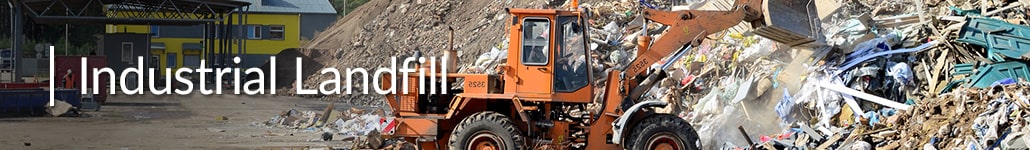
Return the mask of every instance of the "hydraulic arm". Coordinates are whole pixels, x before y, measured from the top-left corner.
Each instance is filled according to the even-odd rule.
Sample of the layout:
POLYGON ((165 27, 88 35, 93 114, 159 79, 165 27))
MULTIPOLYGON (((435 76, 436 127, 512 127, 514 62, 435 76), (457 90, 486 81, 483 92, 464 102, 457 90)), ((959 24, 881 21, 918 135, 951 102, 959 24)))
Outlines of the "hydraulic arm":
MULTIPOLYGON (((638 55, 625 70, 624 76, 630 78, 628 85, 634 85, 627 99, 637 103, 640 96, 657 82, 665 78, 665 73, 660 70, 651 71, 650 73, 646 72, 650 66, 661 59, 674 53, 682 47, 687 46, 695 46, 700 43, 705 37, 716 32, 723 31, 737 25, 743 21, 748 21, 754 26, 759 26, 763 24, 762 19, 762 0, 736 0, 733 10, 721 11, 691 10, 666 11, 651 9, 645 10, 643 14, 648 20, 667 26, 665 33, 660 36, 654 43, 650 43, 650 37, 645 34, 638 38, 639 42, 638 55)), ((624 103, 624 108, 631 106, 624 103)))

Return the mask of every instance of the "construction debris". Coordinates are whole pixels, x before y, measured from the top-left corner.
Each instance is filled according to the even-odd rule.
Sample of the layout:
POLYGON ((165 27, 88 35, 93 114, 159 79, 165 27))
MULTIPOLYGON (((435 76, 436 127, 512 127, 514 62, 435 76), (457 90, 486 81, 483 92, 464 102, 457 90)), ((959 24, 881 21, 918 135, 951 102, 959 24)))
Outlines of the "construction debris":
MULTIPOLYGON (((752 29, 737 28, 710 37, 698 46, 657 64, 671 63, 669 78, 650 93, 651 99, 669 102, 680 108, 664 108, 656 111, 677 113, 692 123, 701 135, 704 145, 711 149, 742 148, 757 148, 876 149, 889 148, 912 149, 919 148, 950 149, 955 148, 990 149, 1006 145, 1010 147, 1026 147, 1022 134, 1008 134, 1025 130, 1026 106, 1015 102, 1026 93, 1019 89, 1030 87, 1024 83, 1013 84, 1018 79, 1029 79, 1025 63, 1016 60, 1028 58, 1025 39, 1030 39, 1023 31, 1030 28, 1025 20, 1026 7, 1018 2, 981 4, 974 1, 958 5, 963 9, 971 6, 992 5, 989 10, 961 15, 941 2, 899 1, 834 1, 817 3, 822 23, 810 30, 825 34, 825 45, 799 47, 748 34, 752 29), (1000 90, 996 85, 1004 85, 1009 94, 976 95, 983 100, 969 101, 966 95, 1000 90), (777 120, 765 125, 743 125, 730 118, 740 118, 760 122, 769 116, 777 120), (1004 39, 1010 43, 992 43, 988 39, 1004 39), (776 112, 771 116, 754 112, 776 112), (724 128, 728 126, 740 126, 739 130, 724 128), (965 113, 946 113, 955 109, 965 113), (995 63, 974 63, 989 60, 995 63), (949 75, 950 70, 962 70, 949 75), (950 104, 945 110, 940 104, 950 104), (988 49, 985 55, 979 48, 988 49), (746 136, 742 138, 725 137, 746 136)), ((595 74, 605 75, 607 70, 620 69, 636 56, 636 38, 644 28, 636 24, 633 9, 619 9, 634 1, 586 3, 597 14, 591 32, 591 48, 594 52, 595 74)), ((704 8, 726 1, 708 0, 673 7, 704 8)))
MULTIPOLYGON (((686 99, 699 99, 692 105, 687 105, 685 118, 694 120, 700 134, 718 137, 735 136, 749 136, 741 139, 761 139, 754 143, 735 140, 711 139, 704 142, 713 149, 792 149, 1024 149, 1029 146, 1023 133, 1027 131, 1028 91, 1026 61, 1030 36, 1025 12, 1029 9, 1021 2, 983 1, 862 1, 844 1, 818 2, 822 27, 811 30, 820 31, 826 36, 826 45, 809 47, 795 47, 785 50, 762 45, 758 50, 771 50, 771 53, 755 53, 744 42, 734 41, 730 38, 716 38, 713 45, 703 45, 694 53, 717 57, 702 57, 702 67, 717 66, 725 62, 731 63, 718 69, 687 69, 716 71, 717 76, 707 77, 711 89, 694 92, 708 94, 685 94, 686 99), (752 97, 761 96, 769 100, 779 100, 773 107, 781 129, 768 131, 761 135, 762 128, 747 127, 749 133, 734 135, 722 129, 733 124, 718 120, 740 115, 726 113, 744 113, 743 118, 754 119, 747 104, 733 105, 741 101, 722 96, 750 86, 751 82, 725 82, 731 80, 753 81, 772 77, 774 89, 782 89, 782 96, 776 97, 759 93, 748 93, 752 97), (734 47, 737 42, 743 43, 743 51, 730 52, 740 57, 719 57, 709 48, 734 47), (763 61, 778 62, 771 65, 757 65, 763 61), (754 71, 775 68, 772 73, 754 71), (798 76, 784 77, 784 72, 798 76)), ((695 75, 687 75, 683 80, 693 80, 695 75)))
POLYGON ((933 147, 937 149, 1020 149, 1017 147, 1026 147, 1030 145, 1009 145, 1002 147, 1003 143, 1019 142, 1014 140, 1027 140, 1023 138, 1007 138, 1015 133, 1024 133, 1028 131, 1027 127, 1030 116, 1026 112, 1030 111, 1026 95, 1030 94, 1030 84, 1023 82, 1021 83, 998 86, 994 88, 982 89, 973 88, 957 90, 951 93, 943 94, 936 98, 926 99, 915 105, 913 110, 897 114, 897 120, 882 123, 882 131, 869 133, 874 140, 879 139, 878 145, 889 145, 897 143, 901 149, 913 149, 921 147, 933 147))
MULTIPOLYGON (((319 139, 325 141, 329 141, 333 139, 340 139, 354 142, 357 148, 380 148, 382 141, 379 131, 379 120, 383 118, 384 112, 380 110, 372 111, 361 109, 351 109, 344 111, 335 110, 334 104, 331 104, 321 112, 311 111, 299 111, 294 109, 286 110, 263 123, 258 124, 272 128, 293 129, 299 132, 321 132, 319 139)), ((220 131, 211 131, 215 133, 220 131)), ((220 132, 224 132, 223 128, 220 132)))
MULTIPOLYGON (((822 37, 806 37, 819 44, 780 43, 773 37, 754 36, 768 31, 755 31, 747 22, 723 32, 711 34, 707 39, 657 63, 651 68, 665 68, 669 76, 644 96, 648 99, 669 102, 670 106, 656 111, 676 114, 692 123, 700 135, 705 149, 763 148, 768 149, 800 148, 807 149, 1022 149, 1028 148, 1027 126, 1030 85, 1025 81, 1030 78, 1025 59, 1030 58, 1030 28, 1026 13, 1030 4, 1024 1, 862 0, 830 0, 815 2, 819 22, 810 25, 810 31, 822 37)), ((455 47, 458 51, 460 73, 496 73, 496 67, 507 60, 508 40, 504 34, 505 7, 534 8, 568 5, 558 0, 546 4, 533 1, 448 1, 425 3, 407 1, 400 3, 369 3, 387 11, 380 14, 367 13, 365 18, 349 16, 313 40, 308 48, 336 50, 329 52, 313 53, 331 57, 312 57, 326 66, 376 67, 386 64, 379 59, 349 59, 357 57, 386 56, 408 56, 417 51, 423 54, 441 54, 447 45, 440 37, 453 25, 458 32, 473 33, 455 39, 455 47), (454 7, 459 5, 472 5, 484 7, 454 7), (480 12, 470 16, 461 12, 480 12), (430 14, 413 17, 411 13, 430 14)), ((591 59, 596 91, 604 91, 603 79, 610 71, 624 69, 637 55, 637 44, 648 40, 636 40, 641 35, 656 35, 666 31, 661 25, 644 23, 640 17, 640 7, 659 9, 728 9, 733 0, 645 1, 585 1, 579 6, 590 9, 588 55, 581 59, 591 59)), ((348 139, 373 134, 381 114, 338 112, 330 108, 322 112, 288 110, 268 121, 267 126, 330 132, 348 139)), ((375 105, 383 102, 353 102, 359 100, 381 101, 382 96, 342 96, 341 101, 375 105)), ((597 107, 588 107, 583 113, 596 112, 597 107)), ((308 80, 323 80, 318 75, 308 80)))
POLYGON ((77 114, 77 108, 76 108, 72 105, 62 100, 55 100, 51 101, 53 102, 52 104, 48 104, 46 108, 46 112, 51 116, 57 117, 60 116, 67 114, 70 112, 75 113, 71 115, 73 115, 77 114))

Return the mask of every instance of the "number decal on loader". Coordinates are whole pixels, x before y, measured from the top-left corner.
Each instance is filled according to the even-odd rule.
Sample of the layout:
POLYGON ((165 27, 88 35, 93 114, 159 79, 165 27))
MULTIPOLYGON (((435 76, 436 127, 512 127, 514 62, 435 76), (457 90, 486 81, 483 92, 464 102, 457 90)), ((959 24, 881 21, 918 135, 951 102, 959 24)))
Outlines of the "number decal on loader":
POLYGON ((469 86, 472 87, 485 87, 486 85, 485 81, 473 81, 471 82, 470 82, 469 86))
POLYGON ((629 67, 631 67, 630 70, 633 71, 639 70, 645 67, 646 63, 647 65, 648 63, 647 59, 641 59, 641 63, 631 64, 634 65, 629 67))

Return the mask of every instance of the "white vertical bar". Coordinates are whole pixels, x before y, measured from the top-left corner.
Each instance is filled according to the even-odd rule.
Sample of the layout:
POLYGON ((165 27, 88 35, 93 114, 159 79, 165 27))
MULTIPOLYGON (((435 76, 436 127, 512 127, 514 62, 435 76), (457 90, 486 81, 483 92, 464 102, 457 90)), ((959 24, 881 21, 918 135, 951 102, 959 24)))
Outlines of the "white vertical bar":
POLYGON ((844 95, 849 95, 861 98, 865 100, 886 106, 901 110, 908 110, 911 106, 891 100, 877 96, 863 92, 846 87, 842 85, 836 84, 818 84, 822 87, 831 90, 839 92, 844 95))
POLYGON ((52 107, 55 105, 55 89, 56 91, 55 84, 55 77, 57 73, 55 70, 55 62, 56 60, 54 54, 54 46, 50 46, 49 49, 48 56, 50 60, 48 61, 49 63, 49 71, 52 75, 49 75, 49 88, 50 86, 49 93, 50 97, 49 106, 52 107))

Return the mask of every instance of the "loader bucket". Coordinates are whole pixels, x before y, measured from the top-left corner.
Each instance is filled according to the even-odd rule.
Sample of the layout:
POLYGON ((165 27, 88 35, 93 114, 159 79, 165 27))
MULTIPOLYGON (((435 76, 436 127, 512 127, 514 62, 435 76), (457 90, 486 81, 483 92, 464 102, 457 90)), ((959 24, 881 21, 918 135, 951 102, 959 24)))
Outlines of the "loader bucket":
POLYGON ((817 33, 819 33, 819 24, 814 1, 808 0, 764 0, 762 5, 764 25, 755 25, 754 33, 761 36, 792 47, 799 46, 810 46, 819 45, 817 33))

